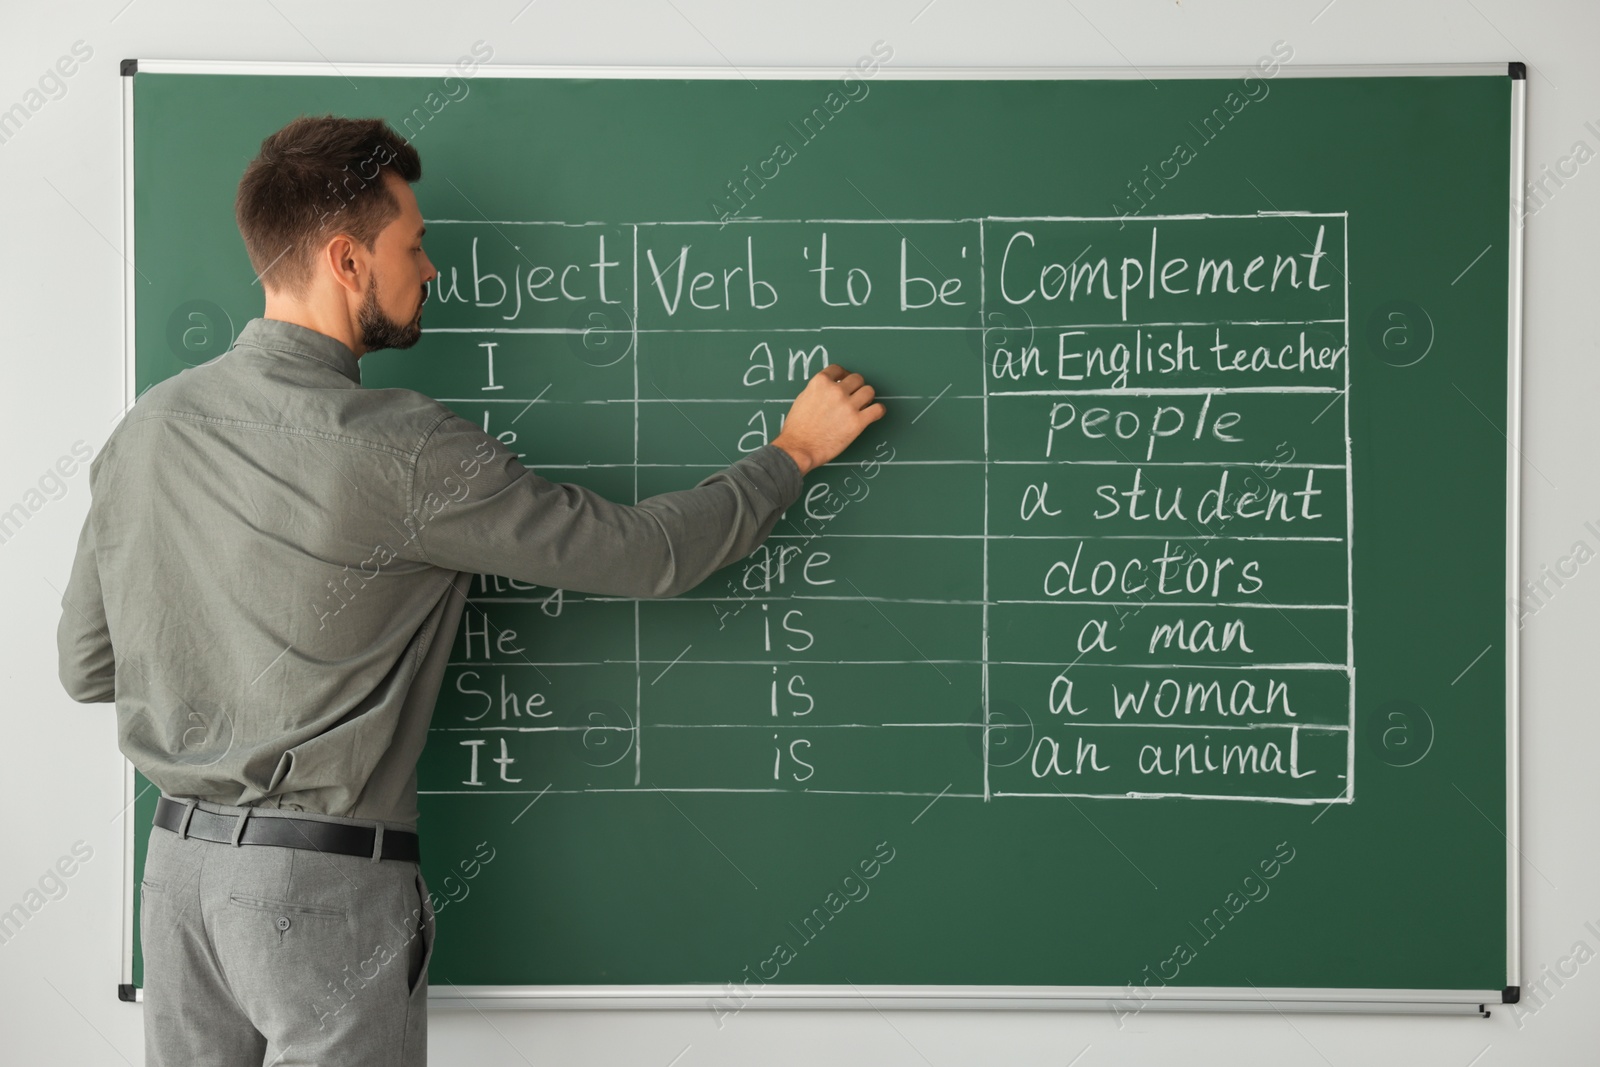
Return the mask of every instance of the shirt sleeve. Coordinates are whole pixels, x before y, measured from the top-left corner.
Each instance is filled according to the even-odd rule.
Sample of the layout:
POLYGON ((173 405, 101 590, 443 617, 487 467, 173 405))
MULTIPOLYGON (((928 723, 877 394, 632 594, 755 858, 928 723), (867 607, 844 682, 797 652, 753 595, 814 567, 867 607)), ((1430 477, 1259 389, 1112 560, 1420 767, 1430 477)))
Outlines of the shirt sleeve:
POLYGON ((110 702, 114 700, 115 655, 108 628, 102 593, 94 532, 94 506, 91 500, 90 511, 83 524, 70 577, 62 601, 62 612, 57 632, 59 678, 68 695, 75 701, 90 703, 110 702))
POLYGON ((745 557, 763 542, 782 513, 800 495, 804 480, 792 458, 777 446, 765 445, 687 489, 660 494, 631 505, 613 502, 584 487, 548 480, 526 469, 511 450, 473 424, 452 414, 440 422, 423 443, 414 468, 406 525, 421 560, 449 569, 499 575, 545 586, 595 594, 646 598, 671 597, 693 588, 719 568, 745 557))

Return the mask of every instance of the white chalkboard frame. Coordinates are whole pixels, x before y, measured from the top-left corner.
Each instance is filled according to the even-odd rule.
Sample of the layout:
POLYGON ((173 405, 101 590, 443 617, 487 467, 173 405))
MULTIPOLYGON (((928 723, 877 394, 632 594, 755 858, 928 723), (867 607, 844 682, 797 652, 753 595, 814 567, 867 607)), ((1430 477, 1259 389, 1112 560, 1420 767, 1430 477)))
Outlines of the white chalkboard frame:
MULTIPOLYGON (((1522 216, 1516 211, 1526 180, 1526 65, 1473 62, 1386 65, 1340 64, 1281 66, 1274 77, 1506 76, 1512 77, 1508 249, 1508 335, 1505 673, 1506 681, 1506 989, 1464 990, 1188 987, 1156 990, 1141 1009, 1201 1011, 1343 1012, 1489 1015, 1488 1004, 1517 1003, 1521 986, 1520 771, 1520 644, 1517 602, 1521 576, 1521 415, 1525 257, 1522 216)), ((837 1009, 1127 1010, 1130 1002, 1121 988, 1064 986, 788 986, 751 991, 740 1007, 837 1009)), ((441 78, 458 73, 451 64, 342 63, 168 59, 141 59, 122 62, 122 204, 125 411, 136 400, 133 124, 134 76, 137 72, 297 76, 326 76, 331 69, 344 76, 441 78)), ((710 1002, 727 999, 727 989, 711 985, 664 986, 506 986, 430 987, 430 1003, 443 1007, 482 1009, 705 1009, 710 1002)), ((1236 78, 1250 64, 1225 66, 1101 67, 968 67, 880 68, 873 77, 888 79, 1022 79, 1121 80, 1163 78, 1236 78)), ((478 68, 474 78, 653 78, 814 80, 837 75, 835 67, 678 67, 496 65, 478 68)), ((142 1001, 142 990, 133 987, 136 771, 124 760, 121 1000, 142 1001)))

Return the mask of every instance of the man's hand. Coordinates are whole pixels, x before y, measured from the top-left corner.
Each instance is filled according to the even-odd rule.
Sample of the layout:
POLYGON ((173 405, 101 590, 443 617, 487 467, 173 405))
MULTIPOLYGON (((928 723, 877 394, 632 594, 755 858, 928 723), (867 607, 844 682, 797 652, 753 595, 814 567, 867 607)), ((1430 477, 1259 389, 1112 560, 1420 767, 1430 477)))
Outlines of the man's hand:
POLYGON ((779 434, 771 443, 789 453, 803 475, 834 459, 870 424, 885 415, 884 404, 874 402, 875 391, 859 373, 848 373, 837 364, 830 364, 811 378, 791 407, 779 434))

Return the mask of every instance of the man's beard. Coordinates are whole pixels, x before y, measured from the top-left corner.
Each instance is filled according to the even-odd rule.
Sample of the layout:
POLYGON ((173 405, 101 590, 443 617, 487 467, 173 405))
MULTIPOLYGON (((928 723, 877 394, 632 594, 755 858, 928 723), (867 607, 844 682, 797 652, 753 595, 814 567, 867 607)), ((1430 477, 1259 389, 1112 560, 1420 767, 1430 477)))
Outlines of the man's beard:
POLYGON ((377 279, 374 274, 358 314, 358 324, 361 330, 361 342, 365 351, 374 351, 384 349, 405 349, 411 347, 420 339, 422 307, 427 298, 427 286, 423 287, 421 301, 413 318, 407 323, 401 323, 387 317, 378 305, 377 279))

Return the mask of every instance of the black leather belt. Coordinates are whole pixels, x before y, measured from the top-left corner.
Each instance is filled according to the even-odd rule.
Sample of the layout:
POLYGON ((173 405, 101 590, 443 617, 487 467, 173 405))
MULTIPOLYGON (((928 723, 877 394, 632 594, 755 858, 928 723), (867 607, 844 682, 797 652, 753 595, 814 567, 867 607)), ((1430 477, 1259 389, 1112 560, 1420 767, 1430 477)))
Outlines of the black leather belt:
MULTIPOLYGON (((187 836, 209 841, 233 844, 237 833, 237 844, 267 845, 369 857, 374 855, 376 831, 375 827, 335 823, 281 816, 245 817, 242 830, 236 825, 242 816, 212 813, 195 806, 189 817, 187 836)), ((420 861, 419 836, 409 831, 385 830, 382 835, 380 859, 387 860, 420 861)), ((187 804, 162 796, 157 806, 153 825, 182 833, 187 804)))

